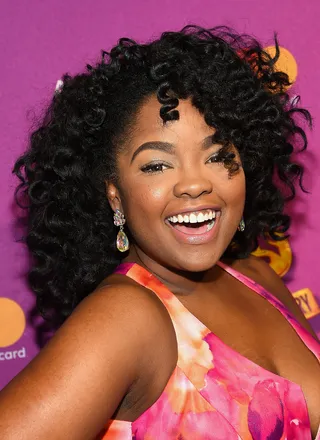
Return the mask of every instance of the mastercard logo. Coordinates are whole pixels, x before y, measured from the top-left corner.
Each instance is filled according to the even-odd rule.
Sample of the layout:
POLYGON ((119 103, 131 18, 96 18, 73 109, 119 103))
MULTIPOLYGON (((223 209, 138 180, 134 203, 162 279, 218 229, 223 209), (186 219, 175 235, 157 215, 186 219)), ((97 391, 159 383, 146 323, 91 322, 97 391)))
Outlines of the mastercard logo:
POLYGON ((18 303, 13 300, 8 298, 0 297, 0 348, 4 348, 14 344, 21 338, 24 332, 26 325, 26 320, 24 312, 18 303))

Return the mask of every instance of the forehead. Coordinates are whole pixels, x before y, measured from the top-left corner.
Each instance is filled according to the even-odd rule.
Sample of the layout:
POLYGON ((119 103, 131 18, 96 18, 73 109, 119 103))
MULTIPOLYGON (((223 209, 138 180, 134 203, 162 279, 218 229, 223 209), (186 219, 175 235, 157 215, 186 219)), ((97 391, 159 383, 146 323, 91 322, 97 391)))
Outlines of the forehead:
POLYGON ((190 140, 193 142, 201 142, 204 137, 211 135, 215 132, 214 128, 207 125, 204 118, 196 108, 192 105, 190 100, 179 100, 179 105, 177 109, 179 112, 179 120, 171 121, 164 123, 160 115, 160 109, 162 105, 158 100, 156 96, 151 96, 141 106, 134 119, 134 123, 132 127, 131 140, 131 148, 137 148, 141 143, 155 140, 177 143, 181 140, 185 141, 190 140))

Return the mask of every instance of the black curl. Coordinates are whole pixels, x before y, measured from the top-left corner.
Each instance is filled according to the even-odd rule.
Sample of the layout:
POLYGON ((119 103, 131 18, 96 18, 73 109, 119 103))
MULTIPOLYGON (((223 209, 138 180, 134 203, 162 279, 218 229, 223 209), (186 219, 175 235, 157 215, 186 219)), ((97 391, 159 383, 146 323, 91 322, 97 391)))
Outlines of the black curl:
MULTIPOLYGON (((105 195, 105 182, 117 180, 116 158, 123 139, 132 127, 135 113, 148 96, 156 95, 161 105, 160 116, 164 122, 179 119, 178 105, 180 99, 190 98, 193 104, 203 115, 207 124, 217 129, 216 138, 223 143, 235 145, 240 154, 246 177, 247 191, 244 216, 246 223, 246 231, 236 233, 225 255, 234 258, 247 257, 256 247, 260 236, 279 239, 279 233, 287 234, 291 218, 283 212, 285 201, 295 198, 295 180, 302 187, 303 168, 292 160, 295 144, 305 151, 307 139, 303 128, 296 123, 296 115, 312 124, 308 110, 297 107, 298 99, 292 107, 287 91, 289 80, 286 74, 275 70, 275 63, 279 56, 279 46, 275 37, 276 55, 272 59, 256 40, 223 27, 205 29, 195 26, 187 26, 179 32, 167 32, 149 44, 141 44, 123 37, 110 52, 102 51, 101 61, 94 66, 88 65, 86 73, 73 76, 63 76, 63 87, 56 93, 38 129, 32 134, 28 150, 16 161, 13 171, 20 180, 15 199, 28 210, 28 228, 25 239, 33 258, 33 263, 29 273, 29 282, 37 297, 38 308, 44 317, 56 316, 62 322, 80 301, 92 291, 122 260, 115 247, 116 228, 113 224, 113 214, 105 195)), ((230 157, 227 167, 234 166, 230 157)))

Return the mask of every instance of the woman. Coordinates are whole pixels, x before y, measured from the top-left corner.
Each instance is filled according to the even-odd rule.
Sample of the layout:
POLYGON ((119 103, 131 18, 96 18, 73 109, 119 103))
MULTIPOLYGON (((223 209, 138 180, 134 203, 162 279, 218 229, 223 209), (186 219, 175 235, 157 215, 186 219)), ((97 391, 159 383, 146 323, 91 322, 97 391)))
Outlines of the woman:
POLYGON ((40 354, 3 391, 0 398, 1 438, 12 439, 228 439, 320 439, 320 345, 288 290, 268 265, 250 255, 261 236, 277 239, 289 229, 290 217, 283 213, 284 202, 295 196, 294 180, 302 181, 303 169, 292 160, 293 145, 302 140, 304 150, 307 144, 304 130, 293 120, 296 113, 311 121, 307 110, 289 107, 288 76, 273 69, 280 50, 272 60, 256 41, 221 28, 207 30, 189 26, 178 32, 164 33, 160 39, 144 46, 123 38, 95 67, 88 66, 88 72, 74 77, 65 76, 41 126, 32 136, 30 149, 17 161, 14 170, 21 180, 19 191, 26 192, 29 199, 29 224, 27 243, 35 261, 28 279, 37 295, 39 309, 44 315, 65 321, 40 354))

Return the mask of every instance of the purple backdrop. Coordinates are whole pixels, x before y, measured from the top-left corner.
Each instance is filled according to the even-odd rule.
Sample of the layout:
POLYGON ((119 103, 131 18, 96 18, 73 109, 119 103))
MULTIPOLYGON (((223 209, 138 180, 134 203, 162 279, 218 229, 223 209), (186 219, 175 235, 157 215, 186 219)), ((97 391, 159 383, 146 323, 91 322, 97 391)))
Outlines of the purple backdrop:
MULTIPOLYGON (((23 274, 27 266, 27 256, 23 245, 14 241, 13 225, 15 213, 12 202, 15 181, 11 175, 11 169, 15 158, 26 146, 28 134, 34 117, 52 95, 56 82, 64 72, 77 73, 88 62, 93 62, 99 55, 102 48, 109 49, 121 35, 131 37, 141 41, 157 36, 162 30, 177 29, 188 23, 196 23, 207 26, 226 24, 238 30, 254 34, 267 46, 271 44, 273 32, 278 31, 281 45, 290 51, 298 65, 298 75, 293 92, 302 96, 302 104, 312 112, 315 120, 315 128, 310 138, 310 155, 304 160, 309 171, 306 182, 313 193, 298 201, 294 209, 296 220, 293 225, 291 244, 294 256, 294 264, 287 280, 289 288, 294 291, 309 287, 320 303, 320 282, 317 271, 317 253, 320 247, 320 238, 317 229, 320 219, 319 197, 320 187, 317 161, 320 155, 318 148, 320 133, 317 121, 320 112, 318 99, 320 62, 318 52, 320 41, 317 19, 320 12, 319 0, 302 1, 278 0, 255 1, 227 0, 222 1, 208 0, 125 0, 118 2, 104 0, 34 0, 30 2, 3 0, 0 19, 1 75, 1 97, 0 120, 1 146, 1 169, 0 262, 1 280, 0 303, 0 388, 28 363, 37 352, 33 327, 29 323, 25 326, 24 319, 35 302, 23 279, 23 274), (300 214, 306 214, 304 221, 300 214)), ((320 334, 320 315, 311 318, 311 323, 320 334)))

